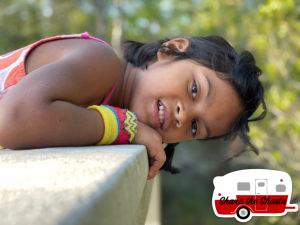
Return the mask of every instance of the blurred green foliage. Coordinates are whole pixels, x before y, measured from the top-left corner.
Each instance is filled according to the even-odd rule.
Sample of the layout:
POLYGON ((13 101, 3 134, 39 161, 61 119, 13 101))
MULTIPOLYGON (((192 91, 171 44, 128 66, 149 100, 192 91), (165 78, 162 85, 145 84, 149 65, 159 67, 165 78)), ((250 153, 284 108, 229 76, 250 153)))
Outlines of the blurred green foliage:
MULTIPOLYGON (((143 41, 152 41, 166 37, 207 35, 214 34, 223 36, 239 51, 245 49, 250 50, 254 54, 258 64, 264 72, 260 78, 265 88, 265 99, 269 112, 265 120, 250 124, 250 136, 253 142, 260 150, 260 156, 252 159, 262 165, 289 172, 292 176, 294 183, 293 195, 300 199, 300 100, 300 5, 299 0, 177 0, 163 0, 159 1, 143 0, 16 0, 0 0, 0 54, 28 44, 43 37, 59 34, 79 33, 87 30, 93 35, 98 36, 110 41, 112 37, 113 26, 117 16, 121 16, 122 26, 122 38, 143 41), (118 5, 120 11, 116 10, 118 5)), ((282 224, 295 225, 300 223, 300 219, 293 216, 287 216, 283 218, 259 218, 255 224, 282 224)), ((185 223, 179 220, 176 224, 196 224, 185 219, 185 223)), ((190 205, 183 210, 188 210, 194 205, 190 205)))

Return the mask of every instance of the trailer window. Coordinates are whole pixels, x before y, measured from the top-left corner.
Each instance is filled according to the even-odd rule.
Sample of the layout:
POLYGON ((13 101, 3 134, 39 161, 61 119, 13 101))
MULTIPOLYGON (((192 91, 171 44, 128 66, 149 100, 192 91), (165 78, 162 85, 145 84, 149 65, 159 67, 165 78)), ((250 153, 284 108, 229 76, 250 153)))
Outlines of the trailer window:
POLYGON ((286 190, 286 186, 283 184, 280 184, 276 185, 276 191, 279 192, 285 192, 286 190))
POLYGON ((250 189, 250 183, 248 182, 238 182, 237 185, 237 190, 240 191, 249 191, 250 189))
POLYGON ((264 187, 265 185, 265 183, 263 182, 259 182, 258 185, 258 187, 264 187))

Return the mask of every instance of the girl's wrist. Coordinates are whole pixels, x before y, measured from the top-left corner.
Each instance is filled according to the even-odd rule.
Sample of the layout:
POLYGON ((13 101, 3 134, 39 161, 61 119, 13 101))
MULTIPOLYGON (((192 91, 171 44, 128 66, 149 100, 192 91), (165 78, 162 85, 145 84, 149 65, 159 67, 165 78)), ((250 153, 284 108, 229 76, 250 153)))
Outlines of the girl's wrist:
POLYGON ((101 115, 103 120, 104 126, 104 132, 103 136, 96 145, 120 144, 125 144, 132 143, 137 133, 137 118, 135 114, 127 109, 122 109, 117 107, 106 105, 93 105, 88 107, 89 109, 93 109, 98 111, 101 115))

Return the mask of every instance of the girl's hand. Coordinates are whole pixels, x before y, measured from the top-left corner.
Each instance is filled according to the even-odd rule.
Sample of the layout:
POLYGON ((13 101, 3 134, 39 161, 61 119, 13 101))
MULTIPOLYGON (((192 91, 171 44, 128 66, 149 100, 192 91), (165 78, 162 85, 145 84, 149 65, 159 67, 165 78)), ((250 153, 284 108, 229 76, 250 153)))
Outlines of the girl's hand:
POLYGON ((138 131, 133 140, 132 143, 145 145, 147 149, 150 167, 148 176, 148 180, 154 178, 159 171, 159 170, 163 165, 166 160, 166 155, 163 147, 162 138, 158 132, 151 127, 139 121, 137 123, 137 131, 138 131))

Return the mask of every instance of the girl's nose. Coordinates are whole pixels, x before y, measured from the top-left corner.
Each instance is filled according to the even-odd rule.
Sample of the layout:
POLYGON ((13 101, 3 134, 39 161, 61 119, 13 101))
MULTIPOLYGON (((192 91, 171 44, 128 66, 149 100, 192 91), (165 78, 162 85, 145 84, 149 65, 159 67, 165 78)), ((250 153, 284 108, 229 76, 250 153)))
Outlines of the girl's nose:
POLYGON ((182 124, 185 124, 187 115, 186 114, 186 110, 184 110, 181 103, 179 102, 178 101, 176 108, 175 116, 176 122, 176 127, 178 127, 178 128, 184 125, 182 124))

